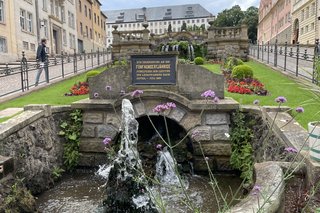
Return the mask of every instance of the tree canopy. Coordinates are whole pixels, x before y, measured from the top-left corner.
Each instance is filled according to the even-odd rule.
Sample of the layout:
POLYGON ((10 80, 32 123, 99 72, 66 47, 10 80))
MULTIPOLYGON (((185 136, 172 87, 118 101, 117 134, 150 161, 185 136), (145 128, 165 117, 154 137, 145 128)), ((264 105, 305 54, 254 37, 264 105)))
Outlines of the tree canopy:
POLYGON ((232 7, 233 8, 223 10, 222 12, 218 13, 217 17, 214 22, 213 25, 217 27, 219 27, 240 26, 242 24, 246 24, 248 27, 248 35, 249 39, 253 42, 256 41, 257 37, 258 15, 258 8, 257 8, 253 6, 249 7, 246 11, 242 11, 241 7, 238 5, 236 5, 232 7))

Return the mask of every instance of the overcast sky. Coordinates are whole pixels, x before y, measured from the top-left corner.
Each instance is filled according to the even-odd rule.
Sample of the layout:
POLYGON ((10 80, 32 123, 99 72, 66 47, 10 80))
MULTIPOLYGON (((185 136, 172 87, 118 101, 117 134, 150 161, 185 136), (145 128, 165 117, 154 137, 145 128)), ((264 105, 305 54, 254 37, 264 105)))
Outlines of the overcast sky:
POLYGON ((102 11, 109 10, 128 9, 132 8, 153 7, 170 5, 191 4, 199 3, 210 12, 217 16, 217 13, 222 11, 222 10, 230 8, 234 5, 239 5, 244 10, 251 6, 259 7, 259 0, 195 0, 141 0, 99 0, 102 4, 102 11))

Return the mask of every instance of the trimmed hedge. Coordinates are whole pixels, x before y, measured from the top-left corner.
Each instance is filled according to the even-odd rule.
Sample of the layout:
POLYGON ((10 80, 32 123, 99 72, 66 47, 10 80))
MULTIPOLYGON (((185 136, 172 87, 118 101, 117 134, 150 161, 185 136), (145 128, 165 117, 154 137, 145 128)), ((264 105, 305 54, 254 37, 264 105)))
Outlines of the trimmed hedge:
POLYGON ((235 66, 242 65, 245 63, 242 60, 235 57, 228 57, 225 62, 224 64, 224 68, 231 72, 235 66))
POLYGON ((197 65, 203 65, 204 63, 204 59, 201 57, 197 57, 194 59, 194 63, 197 65))
POLYGON ((248 78, 252 78, 253 76, 253 71, 251 67, 247 65, 237 65, 239 66, 235 66, 232 71, 232 77, 234 78, 241 79, 248 78))
POLYGON ((93 77, 100 74, 101 72, 96 70, 92 70, 92 71, 87 72, 85 77, 85 81, 88 82, 88 78, 93 77))

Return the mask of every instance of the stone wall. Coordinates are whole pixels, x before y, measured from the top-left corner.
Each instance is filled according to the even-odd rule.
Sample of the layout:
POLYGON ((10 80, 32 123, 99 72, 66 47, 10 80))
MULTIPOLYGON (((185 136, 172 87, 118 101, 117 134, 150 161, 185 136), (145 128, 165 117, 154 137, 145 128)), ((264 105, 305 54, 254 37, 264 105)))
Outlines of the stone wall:
POLYGON ((61 121, 66 119, 71 109, 70 107, 52 107, 48 105, 29 105, 25 107, 25 111, 12 119, 0 124, 0 155, 13 157, 15 166, 14 175, 19 178, 24 178, 27 187, 35 194, 39 193, 50 187, 53 183, 52 171, 54 167, 61 167, 63 163, 63 139, 57 135, 61 121))

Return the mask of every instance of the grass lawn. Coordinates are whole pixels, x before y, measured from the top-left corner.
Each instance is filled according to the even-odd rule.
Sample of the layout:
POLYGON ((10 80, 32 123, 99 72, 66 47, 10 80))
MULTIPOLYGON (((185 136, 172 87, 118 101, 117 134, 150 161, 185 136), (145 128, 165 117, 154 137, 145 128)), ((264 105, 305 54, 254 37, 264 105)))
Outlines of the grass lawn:
MULTIPOLYGON (((69 92, 70 88, 76 83, 80 81, 85 81, 85 73, 80 75, 58 83, 54 84, 42 89, 33 92, 29 94, 4 103, 0 103, 0 110, 2 110, 11 107, 22 107, 29 104, 40 104, 61 105, 68 105, 76 101, 87 98, 89 95, 71 96, 64 96, 65 93, 69 92)), ((103 67, 95 70, 102 71, 107 68, 103 67)))
MULTIPOLYGON (((275 71, 264 65, 253 61, 245 63, 252 67, 254 72, 254 77, 258 78, 265 86, 265 88, 271 93, 267 96, 246 95, 234 93, 230 93, 226 91, 224 96, 231 97, 237 101, 242 104, 252 104, 254 100, 259 100, 261 105, 275 106, 279 105, 273 100, 278 96, 282 96, 286 97, 287 101, 284 105, 294 108, 299 106, 303 106, 306 111, 302 114, 297 115, 296 120, 305 128, 307 128, 307 124, 311 121, 320 120, 320 114, 316 114, 320 111, 320 102, 313 101, 313 103, 309 102, 313 97, 311 92, 306 90, 302 88, 302 86, 279 72, 275 71), (309 100, 308 104, 304 103, 309 100)), ((214 72, 221 69, 219 65, 208 65, 203 66, 206 68, 214 72)))

